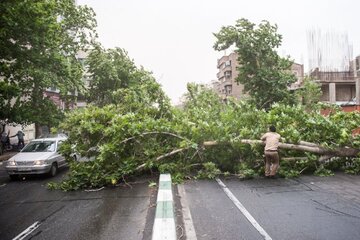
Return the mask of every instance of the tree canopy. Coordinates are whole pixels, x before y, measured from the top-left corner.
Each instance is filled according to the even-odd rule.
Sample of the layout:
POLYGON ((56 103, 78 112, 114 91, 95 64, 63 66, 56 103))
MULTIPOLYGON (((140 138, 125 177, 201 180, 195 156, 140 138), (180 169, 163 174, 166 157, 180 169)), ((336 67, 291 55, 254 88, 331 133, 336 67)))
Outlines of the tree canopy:
POLYGON ((315 82, 309 77, 305 77, 302 86, 297 92, 296 94, 299 98, 299 100, 301 99, 303 105, 304 105, 308 108, 306 109, 311 109, 315 104, 319 102, 322 94, 321 86, 320 84, 315 82))
POLYGON ((230 26, 222 27, 218 33, 214 33, 216 40, 214 47, 215 50, 224 50, 235 45, 235 50, 238 54, 239 74, 236 80, 240 83, 244 85, 244 91, 250 95, 255 105, 260 108, 269 108, 274 102, 292 103, 294 99, 288 89, 291 83, 295 82, 295 76, 289 70, 293 62, 289 58, 284 58, 279 56, 276 50, 280 45, 283 37, 277 31, 277 25, 272 25, 267 21, 262 21, 258 26, 245 19, 239 19, 234 26, 230 26))
POLYGON ((40 0, 36 1, 28 0, 2 0, 0 4, 0 77, 2 78, 0 88, 1 119, 7 123, 17 123, 24 124, 32 122, 51 126, 57 118, 44 117, 46 111, 49 117, 51 112, 58 117, 57 109, 51 101, 47 100, 43 94, 46 88, 52 87, 58 89, 64 101, 71 96, 67 93, 79 90, 82 86, 82 68, 76 57, 77 51, 87 48, 96 34, 94 30, 96 23, 93 10, 85 6, 76 6, 73 0, 40 0))
MULTIPOLYGON (((91 78, 89 89, 87 89, 87 101, 98 106, 104 106, 108 104, 117 104, 121 97, 119 93, 129 88, 137 88, 139 92, 145 89, 144 86, 151 88, 149 84, 152 82, 154 84, 153 87, 158 88, 155 80, 151 73, 147 71, 142 67, 137 67, 132 59, 130 59, 126 51, 120 48, 109 49, 105 49, 98 44, 89 54, 86 61, 87 71, 91 78)), ((148 100, 139 98, 138 101, 146 101, 148 100)), ((158 90, 153 89, 155 94, 158 93, 158 90)), ((145 97, 145 94, 140 96, 145 97)))

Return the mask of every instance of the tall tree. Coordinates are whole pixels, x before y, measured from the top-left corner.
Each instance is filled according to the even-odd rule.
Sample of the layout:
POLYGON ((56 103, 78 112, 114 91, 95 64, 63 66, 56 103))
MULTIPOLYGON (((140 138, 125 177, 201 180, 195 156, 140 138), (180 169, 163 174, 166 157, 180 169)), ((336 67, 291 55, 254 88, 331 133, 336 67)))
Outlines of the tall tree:
POLYGON ((0 77, 3 82, 0 86, 0 107, 2 111, 1 117, 4 122, 24 124, 31 122, 42 125, 52 125, 57 118, 47 117, 58 113, 52 102, 47 100, 43 93, 46 88, 53 87, 57 88, 64 100, 69 97, 68 92, 82 88, 82 68, 76 57, 77 52, 82 49, 87 48, 91 41, 96 35, 95 31, 96 23, 93 10, 85 6, 77 6, 73 0, 1 0, 0 5, 0 77))
POLYGON ((98 44, 90 53, 86 61, 91 80, 88 92, 87 101, 98 106, 103 106, 109 104, 117 104, 119 100, 119 90, 124 89, 132 88, 134 87, 139 89, 138 93, 142 89, 141 84, 147 83, 145 89, 149 89, 150 85, 154 86, 158 85, 151 73, 143 69, 142 67, 138 68, 132 59, 130 59, 126 51, 120 48, 110 49, 105 49, 98 44))
POLYGON ((294 99, 288 90, 288 86, 295 81, 295 76, 289 70, 293 62, 288 58, 281 58, 275 50, 281 45, 282 36, 277 33, 277 25, 272 25, 267 21, 263 21, 257 26, 246 19, 241 19, 236 22, 235 26, 230 26, 222 27, 218 33, 214 33, 216 40, 213 48, 218 51, 227 49, 234 45, 238 54, 239 74, 236 80, 240 83, 244 85, 244 91, 249 94, 256 105, 260 108, 269 108, 273 102, 290 102, 294 99))
POLYGON ((297 91, 297 94, 298 98, 302 100, 302 103, 308 111, 315 107, 316 109, 316 105, 320 100, 322 93, 321 87, 319 83, 317 83, 312 79, 309 77, 305 77, 302 88, 297 91))

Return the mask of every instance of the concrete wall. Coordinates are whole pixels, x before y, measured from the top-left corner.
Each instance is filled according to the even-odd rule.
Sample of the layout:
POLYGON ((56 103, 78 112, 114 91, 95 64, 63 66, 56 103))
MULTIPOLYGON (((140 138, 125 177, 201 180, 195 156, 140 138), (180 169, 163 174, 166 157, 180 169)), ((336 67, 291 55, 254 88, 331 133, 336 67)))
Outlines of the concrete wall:
POLYGON ((329 100, 329 85, 323 85, 321 86, 322 96, 320 97, 320 101, 323 102, 328 102, 329 100))
POLYGON ((343 85, 337 84, 336 87, 336 100, 339 101, 352 101, 355 97, 356 92, 355 91, 355 85, 343 85))
MULTIPOLYGON (((335 89, 335 95, 336 99, 334 100, 337 101, 346 102, 351 101, 355 98, 356 94, 355 85, 346 85, 336 84, 335 89)), ((321 86, 322 93, 323 93, 321 97, 320 96, 320 101, 325 102, 329 102, 330 100, 329 88, 329 84, 325 84, 321 86)))

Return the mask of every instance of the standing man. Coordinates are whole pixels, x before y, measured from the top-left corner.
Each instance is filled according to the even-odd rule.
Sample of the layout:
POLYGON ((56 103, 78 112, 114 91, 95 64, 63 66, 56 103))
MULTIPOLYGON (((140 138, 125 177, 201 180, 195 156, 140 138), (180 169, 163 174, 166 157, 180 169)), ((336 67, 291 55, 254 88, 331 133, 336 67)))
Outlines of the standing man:
POLYGON ((10 137, 14 137, 17 136, 18 138, 18 148, 21 149, 24 147, 24 138, 25 134, 20 130, 14 135, 10 137))
POLYGON ((265 133, 261 138, 262 141, 265 142, 265 177, 274 178, 279 167, 279 161, 278 148, 281 137, 277 132, 276 134, 276 129, 273 125, 269 127, 269 132, 265 133))

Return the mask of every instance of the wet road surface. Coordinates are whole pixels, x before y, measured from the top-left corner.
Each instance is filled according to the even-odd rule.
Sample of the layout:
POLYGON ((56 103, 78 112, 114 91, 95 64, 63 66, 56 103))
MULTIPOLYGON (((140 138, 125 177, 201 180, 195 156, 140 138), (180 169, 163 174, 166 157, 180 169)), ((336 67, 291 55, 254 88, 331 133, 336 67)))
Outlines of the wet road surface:
POLYGON ((124 184, 113 188, 106 188, 100 191, 92 192, 79 191, 71 192, 65 192, 54 190, 48 190, 46 186, 47 182, 54 181, 58 182, 65 176, 66 170, 61 171, 55 178, 39 177, 31 177, 18 181, 10 181, 1 165, 0 170, 0 240, 13 239, 25 231, 32 231, 25 239, 93 239, 151 239, 151 234, 154 211, 154 204, 156 192, 156 188, 149 188, 149 179, 138 179, 129 186, 124 184))
MULTIPOLYGON (((191 239, 214 239, 231 240, 238 239, 255 240, 259 239, 300 240, 314 239, 318 240, 329 239, 356 240, 360 239, 360 176, 345 175, 340 173, 332 177, 303 176, 297 179, 279 179, 273 180, 261 178, 242 181, 235 179, 220 179, 224 186, 213 180, 190 181, 178 186, 174 186, 176 225, 179 240, 191 236, 185 229, 192 224, 194 231, 191 239), (190 217, 183 214, 187 208, 190 217)), ((25 231, 31 232, 25 239, 129 239, 150 240, 155 212, 157 188, 149 188, 149 181, 158 182, 157 177, 134 180, 130 187, 125 184, 95 192, 77 191, 72 192, 52 191, 46 188, 47 182, 53 181, 58 182, 65 177, 67 170, 62 170, 56 178, 32 177, 19 181, 11 182, 1 165, 0 167, 0 240, 13 239, 25 231)))
POLYGON ((186 198, 193 222, 197 239, 230 239, 276 239, 285 240, 289 239, 302 240, 311 239, 356 240, 360 239, 360 176, 353 176, 341 174, 335 176, 322 178, 313 176, 306 176, 296 179, 267 179, 261 178, 242 181, 235 179, 221 180, 233 195, 255 220, 258 225, 264 230, 269 238, 264 236, 239 209, 236 205, 225 193, 223 188, 215 181, 204 180, 187 182, 183 186, 186 192, 179 197, 186 198))

